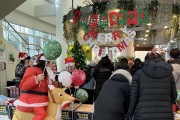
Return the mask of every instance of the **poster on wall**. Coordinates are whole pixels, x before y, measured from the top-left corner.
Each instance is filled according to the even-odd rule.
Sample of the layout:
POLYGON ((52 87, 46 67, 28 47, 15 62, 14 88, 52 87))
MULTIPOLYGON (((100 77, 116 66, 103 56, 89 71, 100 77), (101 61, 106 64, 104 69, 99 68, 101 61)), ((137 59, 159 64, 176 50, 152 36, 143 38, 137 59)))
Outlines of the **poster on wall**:
POLYGON ((5 62, 5 56, 4 52, 0 52, 0 62, 5 62))
POLYGON ((4 51, 4 41, 1 37, 0 40, 0 51, 4 51))
POLYGON ((13 64, 15 60, 14 53, 10 52, 9 54, 8 52, 8 62, 11 64, 13 64))

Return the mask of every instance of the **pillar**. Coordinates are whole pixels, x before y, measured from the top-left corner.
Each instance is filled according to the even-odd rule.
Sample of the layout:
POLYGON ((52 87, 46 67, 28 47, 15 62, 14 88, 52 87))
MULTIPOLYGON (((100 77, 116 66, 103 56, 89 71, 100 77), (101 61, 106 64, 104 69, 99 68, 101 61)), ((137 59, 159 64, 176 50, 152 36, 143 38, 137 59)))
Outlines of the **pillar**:
MULTIPOLYGON (((57 41, 59 41, 62 47, 62 52, 61 56, 57 59, 57 63, 58 71, 66 70, 65 69, 64 59, 68 56, 67 55, 68 46, 64 38, 63 34, 64 34, 63 30, 63 26, 62 22, 63 20, 63 16, 69 12, 67 11, 71 9, 68 8, 72 8, 72 0, 55 0, 56 2, 56 36, 57 41)), ((82 6, 84 1, 85 0, 74 0, 73 5, 75 10, 76 7, 77 9, 77 6, 82 6)))

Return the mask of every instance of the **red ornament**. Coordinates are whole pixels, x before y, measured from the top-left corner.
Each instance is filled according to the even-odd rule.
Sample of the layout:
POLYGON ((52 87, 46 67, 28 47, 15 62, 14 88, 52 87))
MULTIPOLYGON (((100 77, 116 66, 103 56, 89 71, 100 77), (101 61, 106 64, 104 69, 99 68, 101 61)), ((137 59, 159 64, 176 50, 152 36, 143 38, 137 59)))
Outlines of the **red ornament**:
POLYGON ((128 46, 124 40, 122 40, 121 43, 120 43, 117 45, 116 46, 120 51, 121 53, 122 51, 123 50, 128 47, 128 46))
POLYGON ((98 19, 98 15, 96 14, 91 14, 90 16, 89 23, 88 27, 91 28, 96 29, 97 27, 98 19))
POLYGON ((86 21, 86 17, 83 17, 83 21, 86 21))
POLYGON ((144 18, 145 16, 145 14, 143 13, 141 13, 141 18, 144 18))
POLYGON ((89 39, 89 36, 88 32, 84 34, 83 38, 85 41, 89 39))
POLYGON ((138 17, 137 10, 133 10, 135 11, 128 11, 128 19, 127 23, 128 21, 127 26, 129 27, 131 25, 138 26, 138 17), (134 16, 132 19, 131 16, 134 16))
POLYGON ((118 31, 113 31, 112 34, 114 40, 117 40, 118 37, 119 39, 123 37, 120 35, 120 30, 116 30, 118 31))
POLYGON ((94 31, 95 30, 90 30, 90 31, 84 34, 83 39, 85 40, 89 40, 87 39, 92 38, 93 40, 97 39, 98 35, 98 32, 94 31))
POLYGON ((100 48, 99 51, 98 56, 101 56, 102 52, 102 48, 100 48))
POLYGON ((124 14, 123 12, 120 16, 120 19, 123 19, 124 18, 124 14))
POLYGON ((104 16, 102 16, 102 21, 105 21, 106 19, 106 17, 104 16))
POLYGON ((81 15, 81 11, 77 9, 75 12, 75 14, 73 18, 73 22, 76 23, 77 23, 77 22, 81 15))
POLYGON ((109 13, 110 27, 112 27, 117 24, 118 16, 118 12, 111 12, 109 13))
POLYGON ((72 81, 75 86, 80 86, 85 82, 86 78, 86 74, 81 70, 74 70, 72 73, 72 81))

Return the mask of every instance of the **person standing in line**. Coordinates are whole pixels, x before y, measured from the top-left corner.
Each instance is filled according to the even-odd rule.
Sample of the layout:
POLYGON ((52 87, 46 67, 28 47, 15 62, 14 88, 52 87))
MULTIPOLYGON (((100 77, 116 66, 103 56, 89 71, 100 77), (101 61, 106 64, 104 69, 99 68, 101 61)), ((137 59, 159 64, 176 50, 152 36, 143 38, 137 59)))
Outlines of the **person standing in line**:
POLYGON ((176 84, 177 91, 178 90, 180 90, 180 50, 177 48, 173 49, 170 51, 171 60, 171 64, 173 68, 173 73, 176 84))
POLYGON ((94 70, 94 74, 93 75, 96 82, 95 92, 94 99, 95 101, 98 96, 105 81, 109 79, 109 78, 112 74, 112 72, 114 69, 113 64, 112 66, 111 60, 107 57, 109 56, 104 56, 106 57, 101 57, 103 58, 99 61, 94 70))
POLYGON ((130 94, 130 86, 132 81, 132 77, 128 70, 129 70, 128 61, 122 61, 124 60, 120 61, 118 66, 117 67, 118 71, 117 69, 104 84, 101 91, 96 100, 95 105, 95 120, 125 120, 126 116, 127 118, 127 113, 129 104, 130 94))
POLYGON ((129 106, 128 115, 130 120, 141 120, 174 120, 174 115, 172 109, 172 103, 176 100, 177 96, 177 93, 174 78, 172 72, 173 69, 171 65, 161 60, 161 56, 153 50, 145 56, 145 61, 143 66, 142 69, 138 70, 133 77, 131 88, 130 97, 130 102, 129 106))
POLYGON ((21 59, 20 63, 16 66, 15 71, 15 77, 16 87, 18 87, 20 82, 22 79, 26 69, 29 67, 29 63, 31 58, 30 59, 30 55, 29 57, 27 53, 20 52, 19 55, 19 59, 21 59))
POLYGON ((134 62, 134 64, 131 69, 131 75, 134 75, 136 71, 142 68, 143 66, 143 65, 142 61, 138 58, 136 58, 134 62))

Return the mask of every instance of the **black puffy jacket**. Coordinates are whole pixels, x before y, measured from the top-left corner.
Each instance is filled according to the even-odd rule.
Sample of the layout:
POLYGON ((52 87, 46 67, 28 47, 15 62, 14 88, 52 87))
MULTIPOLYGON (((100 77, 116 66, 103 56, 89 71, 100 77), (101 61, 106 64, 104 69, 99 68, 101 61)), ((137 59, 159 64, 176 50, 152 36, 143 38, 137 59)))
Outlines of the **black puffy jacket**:
POLYGON ((98 96, 105 81, 109 79, 109 78, 112 74, 112 69, 109 68, 111 67, 96 67, 94 71, 94 75, 93 75, 95 79, 96 83, 95 92, 94 98, 96 101, 97 96, 98 96))
POLYGON ((110 79, 105 82, 99 95, 96 100, 95 105, 95 120, 124 120, 124 118, 127 112, 129 104, 130 90, 130 84, 132 80, 132 75, 131 77, 130 73, 125 70, 120 69, 120 70, 115 71, 111 77, 110 78, 110 79))
POLYGON ((130 116, 134 115, 134 120, 173 120, 174 118, 172 110, 172 102, 176 100, 177 95, 175 83, 172 73, 172 68, 170 64, 163 62, 160 60, 154 60, 152 61, 145 61, 144 65, 142 69, 142 70, 137 71, 133 77, 130 96, 130 101, 128 113, 130 116))

